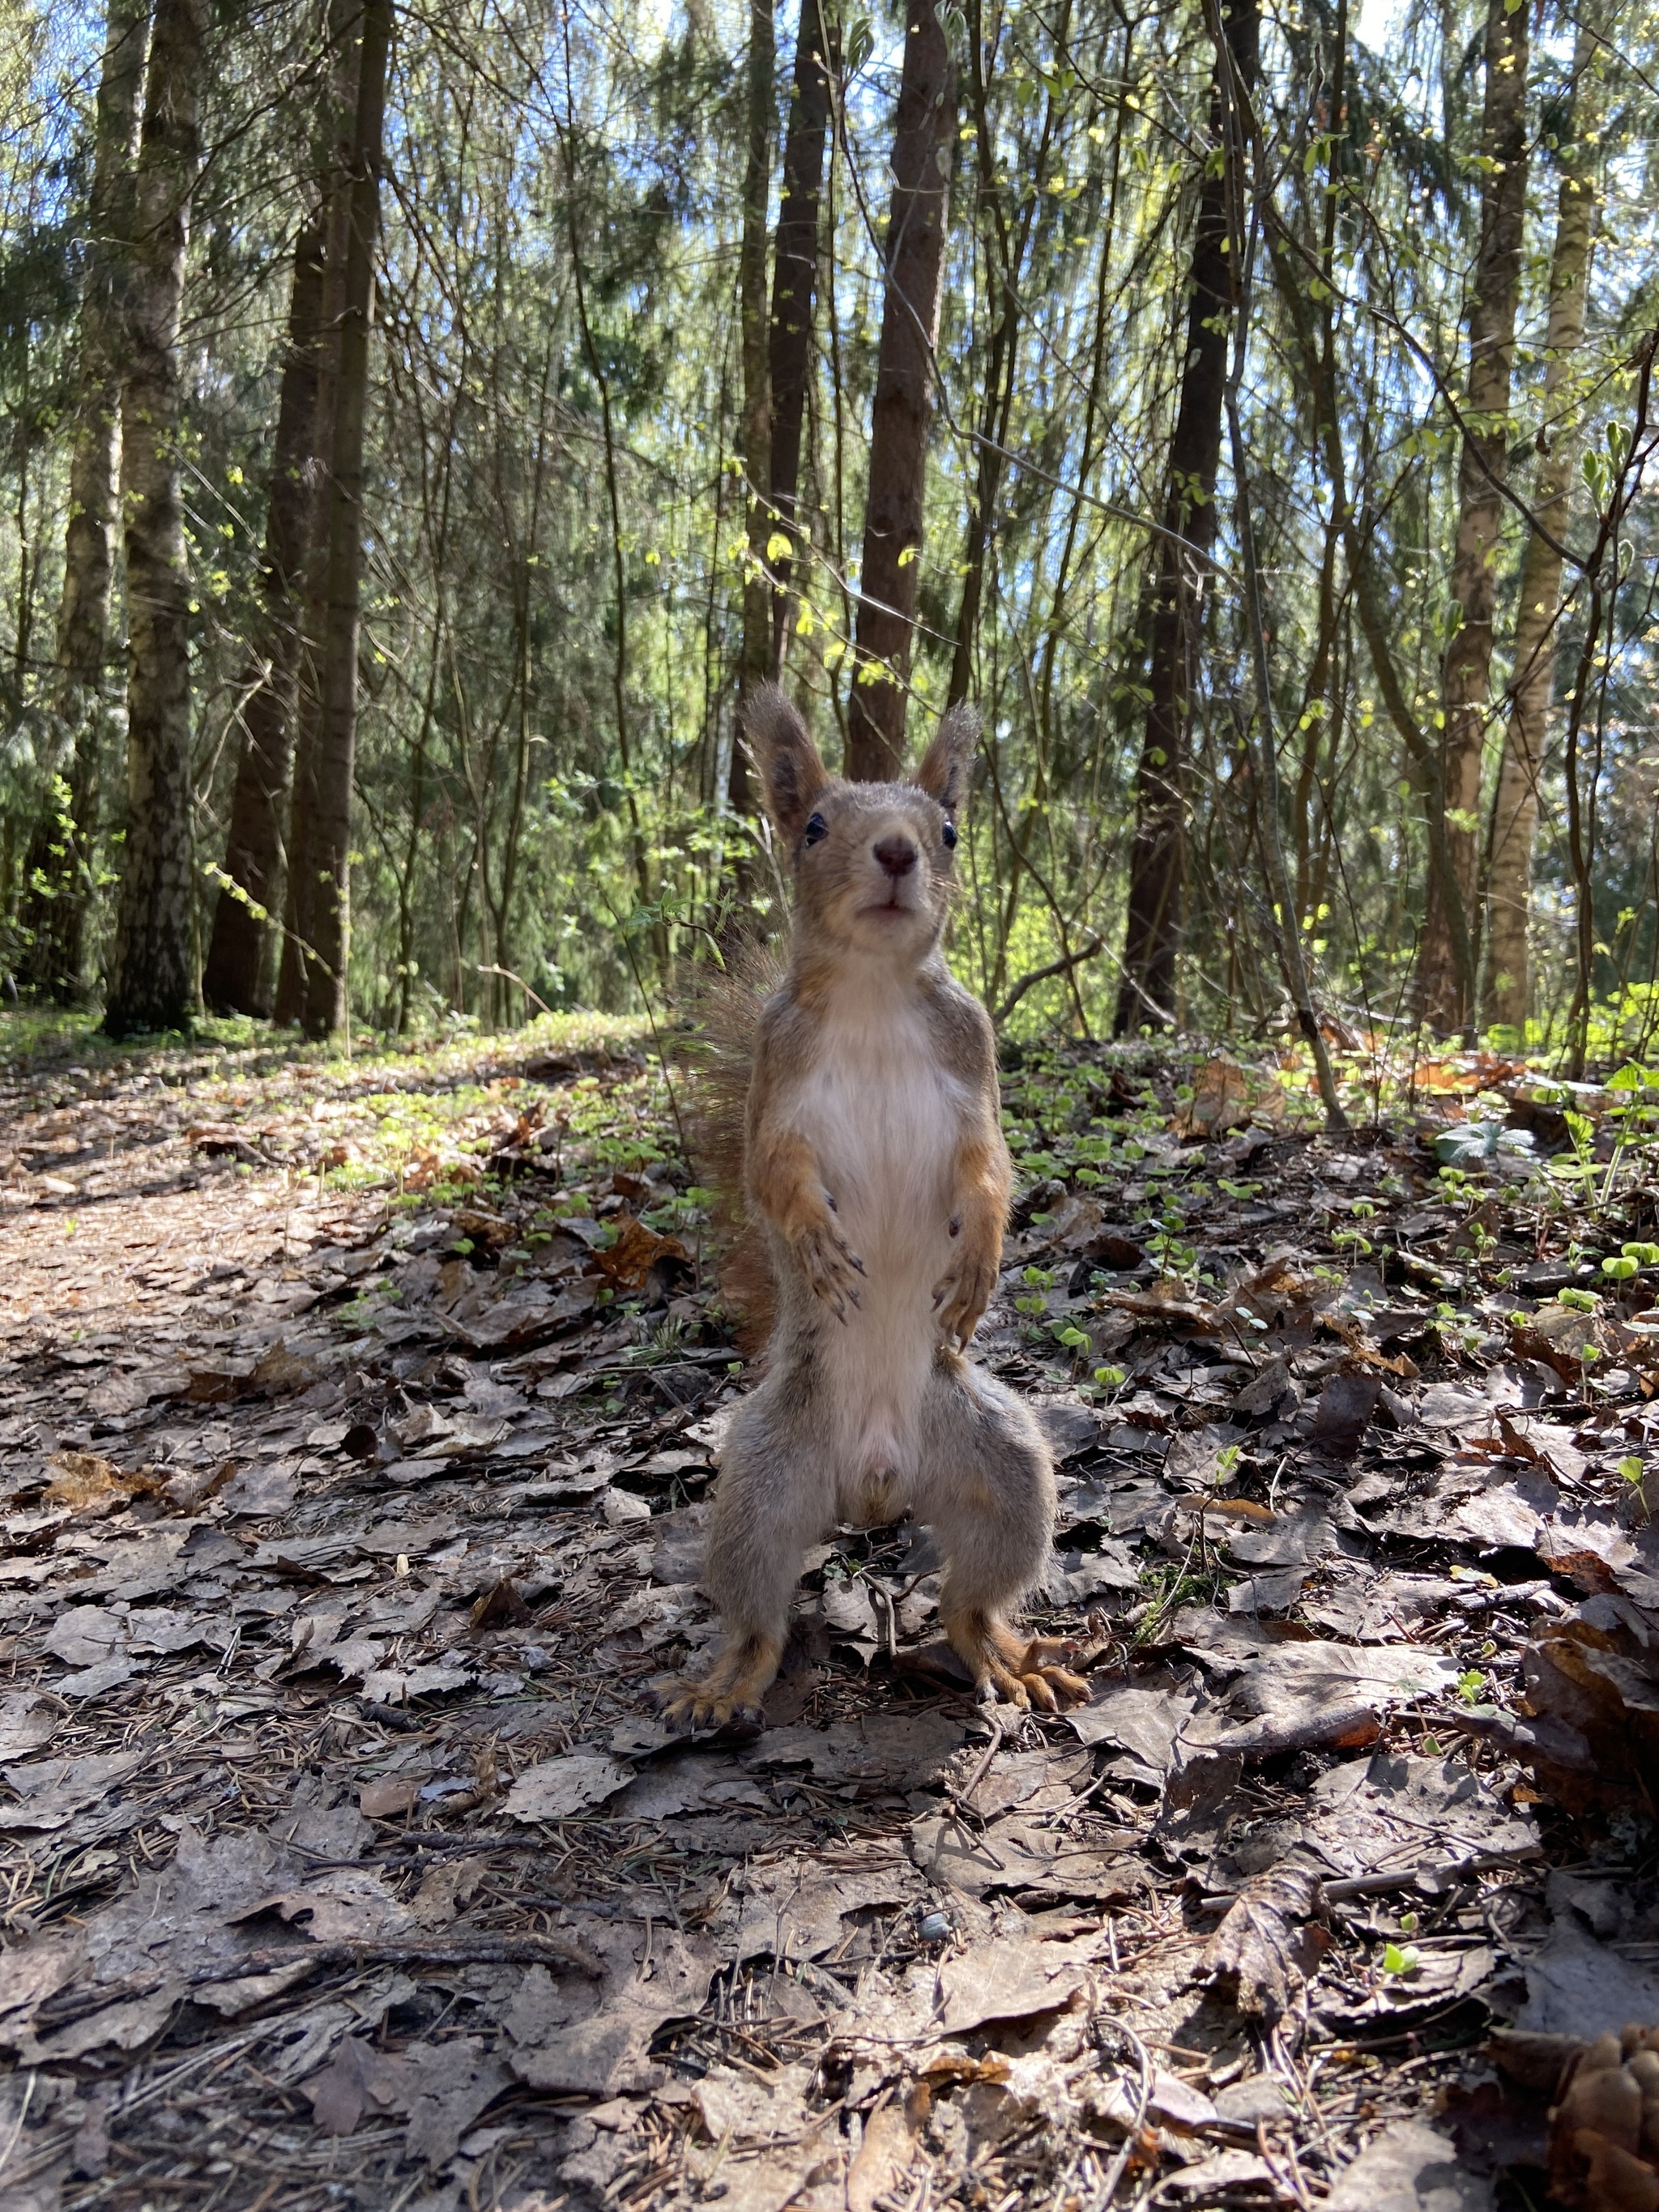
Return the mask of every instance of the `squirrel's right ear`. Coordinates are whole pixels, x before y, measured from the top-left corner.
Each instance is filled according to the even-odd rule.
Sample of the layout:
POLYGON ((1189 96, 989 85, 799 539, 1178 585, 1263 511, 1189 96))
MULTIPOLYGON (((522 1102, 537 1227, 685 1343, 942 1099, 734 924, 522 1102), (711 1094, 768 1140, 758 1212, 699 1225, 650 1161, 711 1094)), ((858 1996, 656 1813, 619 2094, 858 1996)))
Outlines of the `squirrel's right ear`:
POLYGON ((766 807, 780 835, 790 847, 798 841, 817 799, 830 781, 801 715, 776 686, 764 685, 750 695, 742 706, 740 720, 760 769, 766 807))
POLYGON ((946 714, 911 779, 951 815, 955 813, 964 801, 980 732, 980 720, 975 709, 964 702, 957 705, 946 714))

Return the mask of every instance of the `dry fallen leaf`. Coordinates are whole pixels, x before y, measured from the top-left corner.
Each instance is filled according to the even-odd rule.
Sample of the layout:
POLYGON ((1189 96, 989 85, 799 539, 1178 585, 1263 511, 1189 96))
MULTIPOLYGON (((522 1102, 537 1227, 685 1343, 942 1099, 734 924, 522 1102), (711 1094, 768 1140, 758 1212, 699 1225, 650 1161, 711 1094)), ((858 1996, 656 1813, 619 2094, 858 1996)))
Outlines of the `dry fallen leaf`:
POLYGON ((1307 1984, 1330 1940, 1315 1918, 1324 1911, 1318 1876, 1297 1867, 1281 1867, 1255 1877, 1236 1898, 1205 1949, 1203 1963, 1208 1974, 1233 1985, 1239 2010, 1261 2017, 1269 2027, 1301 2008, 1307 1984))
POLYGON ((1289 1643, 1262 1653, 1237 1675, 1227 1693, 1226 1705, 1250 1717, 1237 1726, 1214 1712, 1199 1716, 1184 1734, 1190 1748, 1256 1757, 1316 1746, 1361 1745, 1376 1740, 1382 1715, 1399 1705, 1447 1693, 1459 1679, 1458 1663, 1442 1654, 1402 1644, 1357 1648, 1311 1640, 1289 1643))
POLYGON ((301 2085, 312 2106, 314 2123, 324 2134, 347 2136, 356 2132, 366 2111, 397 2110, 408 2091, 403 2063, 365 2041, 349 2037, 341 2042, 327 2068, 301 2085))
POLYGON ((62 1699, 39 1691, 9 1691, 0 1696, 0 1764, 21 1759, 49 1742, 68 1710, 62 1699))
POLYGON ((560 1820, 615 1795, 634 1780, 634 1768, 605 1753, 573 1753, 529 1767, 515 1779, 507 1794, 505 1808, 510 1818, 526 1822, 560 1820))
POLYGON ((945 1962, 939 1972, 936 2016, 940 2033, 958 2036, 990 2021, 1017 2020, 1066 2006, 1089 1978, 1089 1966, 1100 1948, 1098 1936, 1072 1944, 1046 1943, 1031 1936, 992 1938, 945 1962))
POLYGON ((420 1796, 420 1782, 404 1781, 399 1777, 388 1777, 383 1783, 364 1783, 358 1796, 358 1810, 367 1820, 396 1820, 399 1814, 414 1810, 414 1801, 420 1796))
POLYGON ((1228 1055, 1217 1055, 1208 1060, 1194 1073, 1192 1097, 1185 1111, 1176 1117, 1173 1127, 1182 1136, 1216 1137, 1249 1121, 1251 1112, 1251 1082, 1244 1069, 1228 1055))
POLYGON ((1415 2121, 1395 2121, 1387 2125, 1338 2177, 1325 2203, 1326 2212, 1490 2212, 1493 2193, 1490 2179, 1469 2171, 1449 2136, 1415 2121))
POLYGON ((648 2075, 644 2055, 653 2034, 669 2020, 696 2014, 702 2007, 720 1954, 706 1938, 681 1934, 665 1923, 624 1921, 602 1923, 592 1931, 592 1948, 603 1957, 604 1986, 596 1990, 592 1977, 577 1972, 557 1982, 544 1969, 533 1969, 524 1998, 506 2018, 516 2046, 510 2061, 516 2077, 541 2090, 608 2096, 648 2075))
POLYGON ((931 2094, 927 2082, 918 2082, 903 2100, 885 2102, 866 2119, 861 2143, 848 2171, 846 2185, 847 2212, 877 2212, 878 2201, 890 2192, 900 2192, 913 2166, 917 2144, 931 2106, 931 2094))
POLYGON ((470 1626, 476 1631, 505 1628, 528 1625, 533 1615, 511 1578, 501 1578, 474 1604, 470 1617, 470 1626))
POLYGON ((769 1954, 793 1960, 817 1958, 834 1949, 842 1941, 843 1918, 860 1910, 913 1903, 922 1895, 922 1885, 907 1858, 895 1847, 883 1844, 837 1854, 837 1864, 826 1866, 817 1854, 792 1852, 767 1865, 745 1869, 741 1893, 727 1904, 732 1930, 726 1939, 738 1960, 769 1954))
POLYGON ((56 1454, 50 1463, 55 1472, 44 1493, 50 1503, 79 1512, 133 1497, 151 1494, 161 1486, 161 1480, 150 1468, 128 1473, 97 1453, 70 1450, 56 1454))
POLYGON ((1523 1718, 1498 1714, 1485 1727, 1524 1759, 1542 1786, 1571 1811, 1598 1806, 1612 1810, 1648 1805, 1659 1782, 1659 1674, 1644 1644, 1613 1616, 1602 1624, 1584 1618, 1581 1615, 1555 1623, 1527 1646, 1522 1658, 1526 1703, 1523 1718))
POLYGON ((662 1236, 633 1216, 619 1217, 616 1241, 609 1248, 593 1252, 592 1262, 616 1287, 636 1291, 642 1288, 654 1272, 665 1285, 678 1275, 689 1274, 691 1264, 690 1254, 678 1238, 662 1236))
POLYGON ((1382 1387, 1375 1374, 1338 1373, 1327 1380, 1316 1407, 1314 1439, 1321 1449, 1338 1458, 1351 1458, 1355 1454, 1378 1403, 1382 1387))

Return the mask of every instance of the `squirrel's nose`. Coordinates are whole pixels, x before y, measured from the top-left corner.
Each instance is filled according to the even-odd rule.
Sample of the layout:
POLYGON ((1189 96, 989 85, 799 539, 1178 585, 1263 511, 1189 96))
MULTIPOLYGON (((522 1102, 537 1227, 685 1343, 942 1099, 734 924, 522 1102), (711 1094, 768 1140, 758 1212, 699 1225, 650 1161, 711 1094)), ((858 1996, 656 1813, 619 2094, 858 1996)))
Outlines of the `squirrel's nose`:
POLYGON ((884 871, 896 880, 915 868, 918 857, 917 848, 908 838, 892 835, 878 842, 873 848, 873 856, 884 871))

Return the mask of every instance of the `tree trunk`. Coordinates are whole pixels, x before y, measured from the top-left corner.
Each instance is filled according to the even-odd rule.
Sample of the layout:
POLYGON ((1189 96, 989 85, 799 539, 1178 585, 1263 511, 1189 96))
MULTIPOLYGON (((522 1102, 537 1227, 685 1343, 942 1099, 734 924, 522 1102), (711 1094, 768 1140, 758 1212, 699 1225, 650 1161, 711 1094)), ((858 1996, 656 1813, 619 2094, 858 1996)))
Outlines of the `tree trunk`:
MULTIPOLYGON (((1528 9, 1509 11, 1505 0, 1488 0, 1482 144, 1484 161, 1480 237, 1469 317, 1468 394, 1459 480, 1460 511, 1450 581, 1459 624, 1446 649, 1442 674, 1441 793, 1450 875, 1467 914, 1474 914, 1478 890, 1480 788, 1492 653, 1496 557, 1504 512, 1515 325, 1521 275, 1528 166, 1527 124, 1528 9)), ((1475 1020, 1474 971, 1456 957, 1445 894, 1432 876, 1414 987, 1419 1017, 1440 1035, 1467 1030, 1475 1020)))
POLYGON ((315 494, 309 476, 314 453, 325 250, 325 210, 320 210, 306 222, 295 242, 287 343, 270 481, 261 585, 264 603, 264 634, 252 668, 223 869, 232 884, 220 889, 204 979, 204 998, 215 1011, 265 1016, 272 1005, 274 934, 269 917, 280 902, 283 876, 282 822, 288 795, 300 639, 297 594, 310 545, 315 494))
POLYGON ((1577 424, 1571 413, 1560 419, 1583 333, 1595 204, 1596 132, 1600 107, 1589 78, 1596 64, 1595 36, 1581 19, 1576 38, 1571 104, 1560 128, 1562 149, 1556 235, 1551 264, 1540 441, 1534 507, 1539 526, 1530 531, 1523 556, 1516 627, 1510 710, 1494 810, 1488 901, 1490 1010, 1492 1020, 1523 1031, 1530 1005, 1528 933, 1533 851, 1539 814, 1539 786, 1546 723, 1553 688, 1563 559, 1548 539, 1562 540, 1577 455, 1577 424))
POLYGON ((1467 913, 1455 888, 1445 846, 1445 814, 1437 799, 1442 767, 1440 750, 1419 722, 1406 675, 1395 654, 1396 620, 1382 596, 1374 549, 1376 519, 1357 514, 1349 496, 1344 406, 1336 372, 1329 301, 1323 302, 1317 330, 1305 283, 1307 263, 1269 202, 1267 209, 1271 258, 1280 303, 1296 339, 1303 372, 1300 388, 1310 433, 1322 450, 1331 489, 1332 520, 1340 528, 1353 602, 1382 705, 1425 794, 1430 880, 1452 886, 1445 908, 1450 923, 1455 957, 1461 966, 1472 966, 1467 913))
POLYGON ((181 380, 178 344, 191 196, 200 165, 198 112, 207 0, 160 0, 155 12, 134 198, 134 234, 123 325, 122 492, 129 617, 127 795, 125 842, 105 1030, 112 1036, 188 1027, 198 1007, 192 854, 189 593, 180 491, 181 380))
POLYGON ((884 780, 899 775, 903 757, 905 712, 923 522, 923 502, 957 103, 956 74, 936 0, 910 0, 892 155, 893 191, 885 247, 885 291, 878 351, 853 685, 849 700, 846 773, 858 780, 884 780))
MULTIPOLYGON (((840 74, 839 21, 827 13, 823 0, 801 0, 791 108, 785 144, 781 205, 775 235, 769 346, 771 502, 777 531, 797 545, 804 540, 799 520, 800 460, 807 390, 811 378, 821 195, 826 145, 832 113, 832 87, 840 74)), ((782 671, 788 639, 792 556, 785 552, 769 563, 772 574, 769 674, 775 681, 782 671)))
MULTIPOLYGON (((767 235, 775 112, 775 0, 749 0, 750 32, 746 76, 745 155, 742 235, 739 260, 739 310, 743 386, 742 429, 747 546, 744 585, 740 688, 744 694, 766 679, 769 656, 770 601, 765 550, 770 534, 770 417, 767 307, 767 235)), ((736 811, 750 811, 743 747, 733 743, 730 796, 736 811)))
POLYGON ((65 1004, 77 1000, 85 991, 85 921, 91 881, 98 769, 113 718, 106 675, 120 464, 121 348, 119 282, 131 237, 132 167, 137 151, 149 24, 148 0, 111 0, 95 117, 94 173, 88 204, 87 270, 80 315, 80 354, 63 585, 58 625, 54 708, 60 747, 69 752, 68 807, 53 802, 36 829, 24 866, 24 881, 45 886, 26 902, 22 920, 32 939, 19 979, 65 1004))
MULTIPOLYGON (((1176 418, 1170 447, 1164 518, 1151 602, 1150 696, 1137 781, 1136 824, 1131 855, 1123 972, 1114 1022, 1115 1036, 1174 1019, 1176 960, 1183 921, 1188 739, 1204 580, 1215 531, 1215 497, 1234 287, 1224 177, 1206 164, 1194 221, 1186 351, 1176 418)), ((1255 83, 1260 43, 1256 0, 1226 0, 1223 26, 1234 64, 1247 90, 1255 83)), ((1224 123, 1219 84, 1211 94, 1211 137, 1218 143, 1224 123)))
MULTIPOLYGON (((979 0, 970 0, 966 15, 970 61, 969 101, 978 153, 977 226, 985 243, 987 288, 998 301, 986 365, 974 493, 965 538, 963 578, 947 699, 951 707, 969 697, 988 558, 1018 373, 1022 300, 1027 255, 1042 196, 1023 192, 1018 222, 1010 218, 1007 178, 1000 176, 986 73, 988 49, 979 0)), ((1051 92, 1046 102, 1042 137, 1031 165, 1036 174, 1048 175, 1052 140, 1065 100, 1051 92)), ((1063 0, 1054 32, 1057 50, 1066 51, 1070 42, 1072 0, 1063 0)))
POLYGON ((306 957, 307 986, 303 1025, 308 1036, 324 1038, 346 1024, 349 942, 349 862, 362 552, 363 455, 386 73, 392 21, 391 0, 363 0, 356 107, 351 150, 349 214, 330 493, 326 615, 322 657, 322 710, 309 856, 316 899, 306 957))
POLYGON ((328 33, 331 55, 319 137, 326 243, 318 359, 308 545, 297 607, 299 629, 282 938, 272 1018, 278 1026, 299 1025, 305 1017, 307 981, 304 948, 311 942, 317 901, 314 834, 323 711, 322 666, 326 617, 332 462, 351 217, 352 160, 363 24, 361 0, 329 0, 328 33))

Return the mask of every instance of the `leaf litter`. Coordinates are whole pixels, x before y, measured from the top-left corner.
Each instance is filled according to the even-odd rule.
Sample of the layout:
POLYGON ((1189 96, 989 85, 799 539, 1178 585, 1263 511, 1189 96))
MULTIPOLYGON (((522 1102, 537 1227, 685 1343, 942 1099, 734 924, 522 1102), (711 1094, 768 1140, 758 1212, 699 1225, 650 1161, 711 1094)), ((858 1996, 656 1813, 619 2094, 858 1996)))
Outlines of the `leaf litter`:
POLYGON ((7 1882, 0 1986, 0 2189, 8 2205, 449 2208, 974 2206, 1491 2204, 1659 2205, 1659 2063, 1636 2031, 1659 2024, 1659 1891, 1650 1874, 1659 1705, 1657 1249, 1642 1082, 1561 1094, 1517 1064, 1450 1057, 1395 1094, 1383 1128, 1338 1142, 1311 1134, 1273 1070, 1082 1049, 1014 1060, 1004 1095, 1024 1190, 980 1353, 1036 1405, 1060 1467, 1056 1566, 1039 1625, 1078 1643, 1091 1701, 1047 1720, 978 1710, 938 1628, 938 1563, 926 1529, 839 1530, 809 1559, 790 1649, 758 1737, 688 1747, 651 1717, 649 1683, 699 1660, 717 1632, 698 1585, 702 1512, 740 1376, 693 1165, 679 1156, 672 1101, 631 1031, 546 1025, 518 1039, 377 1062, 306 1061, 289 1048, 107 1053, 3 1070, 0 1847, 7 1882))

